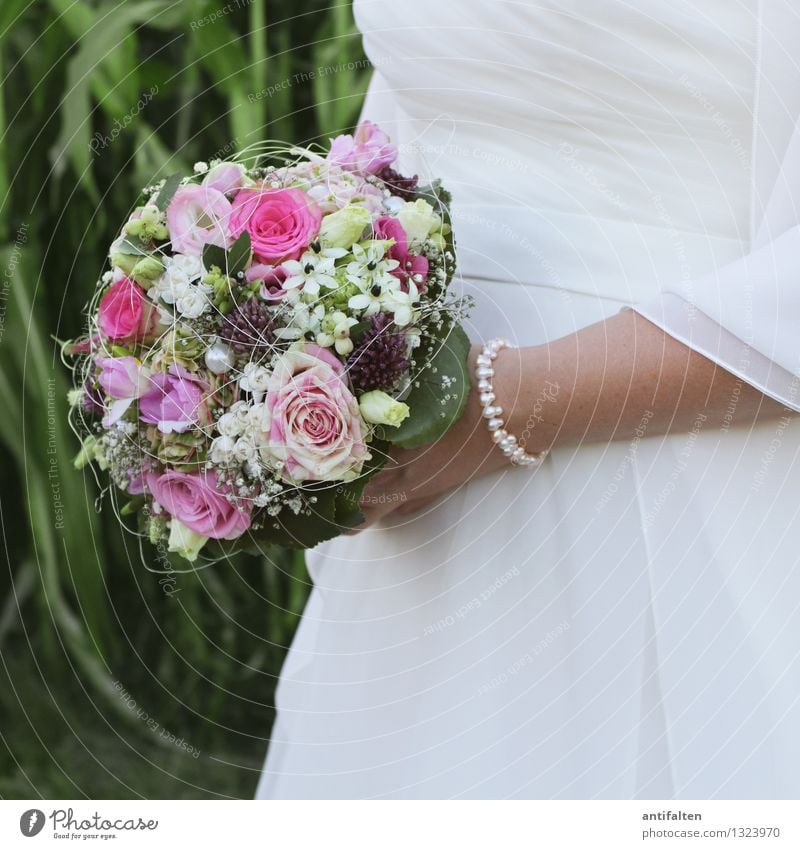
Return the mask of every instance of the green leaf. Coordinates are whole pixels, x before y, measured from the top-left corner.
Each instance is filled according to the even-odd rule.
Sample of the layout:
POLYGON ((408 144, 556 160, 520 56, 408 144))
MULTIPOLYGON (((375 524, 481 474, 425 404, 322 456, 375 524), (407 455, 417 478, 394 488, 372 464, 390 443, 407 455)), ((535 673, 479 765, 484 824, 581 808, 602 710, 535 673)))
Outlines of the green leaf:
POLYGON ((250 236, 247 231, 243 231, 228 251, 227 254, 227 274, 234 277, 239 271, 243 271, 249 264, 252 252, 250 236))
POLYGON ((155 201, 157 208, 163 212, 166 211, 168 205, 180 184, 183 176, 179 173, 174 173, 167 177, 155 201))
POLYGON ((364 488, 371 478, 381 470, 385 465, 389 444, 381 440, 373 440, 370 446, 371 458, 365 466, 360 477, 356 480, 340 486, 339 497, 337 498, 335 519, 340 531, 354 527, 362 523, 364 518, 359 505, 364 488))
POLYGON ((264 529, 270 542, 290 548, 310 548, 323 541, 336 537, 342 532, 336 521, 336 504, 339 494, 337 485, 326 484, 324 488, 312 489, 312 495, 317 500, 311 507, 312 515, 296 515, 286 508, 274 518, 273 526, 264 529))
POLYGON ((206 269, 210 269, 212 265, 216 266, 225 274, 230 277, 234 277, 239 271, 243 271, 247 266, 251 257, 251 244, 249 234, 245 230, 238 238, 227 252, 216 245, 206 244, 203 250, 203 263, 206 269))
POLYGON ((131 515, 135 515, 139 513, 145 503, 145 497, 140 495, 133 498, 127 502, 120 510, 120 515, 124 516, 131 515))
POLYGON ((364 334, 371 326, 371 322, 367 320, 363 320, 358 322, 350 328, 349 337, 355 343, 360 342, 364 334))
POLYGON ((469 339, 460 325, 455 325, 445 339, 441 342, 430 363, 430 367, 422 370, 417 377, 415 386, 404 400, 410 407, 411 414, 398 428, 389 435, 393 444, 409 449, 432 443, 442 437, 463 413, 471 386, 468 371, 469 339), (450 378, 452 382, 445 388, 442 378, 450 378))
POLYGON ((118 243, 116 252, 128 255, 146 256, 151 254, 153 249, 136 237, 130 236, 126 236, 118 243))
POLYGON ((213 266, 218 267, 224 274, 226 267, 226 263, 227 259, 225 250, 217 245, 206 244, 203 249, 203 265, 208 271, 213 266))
POLYGON ((449 210, 451 202, 451 194, 442 185, 441 180, 437 179, 427 185, 419 187, 416 192, 416 198, 428 201, 438 213, 444 215, 449 223, 449 210))

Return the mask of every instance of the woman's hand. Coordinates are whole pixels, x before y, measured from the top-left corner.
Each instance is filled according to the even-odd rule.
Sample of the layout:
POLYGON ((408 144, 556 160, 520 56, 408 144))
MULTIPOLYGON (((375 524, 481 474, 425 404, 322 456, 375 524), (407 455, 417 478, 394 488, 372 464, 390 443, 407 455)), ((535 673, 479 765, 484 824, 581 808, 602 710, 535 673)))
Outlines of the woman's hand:
MULTIPOLYGON (((417 511, 443 494, 464 484, 473 479, 509 465, 509 461, 492 442, 482 411, 473 375, 475 359, 481 346, 474 345, 470 353, 469 370, 473 382, 466 408, 462 416, 442 438, 431 445, 412 450, 393 449, 384 468, 366 485, 360 504, 366 522, 352 530, 357 532, 392 512, 403 515, 417 511)), ((494 379, 498 389, 499 376, 494 379)))

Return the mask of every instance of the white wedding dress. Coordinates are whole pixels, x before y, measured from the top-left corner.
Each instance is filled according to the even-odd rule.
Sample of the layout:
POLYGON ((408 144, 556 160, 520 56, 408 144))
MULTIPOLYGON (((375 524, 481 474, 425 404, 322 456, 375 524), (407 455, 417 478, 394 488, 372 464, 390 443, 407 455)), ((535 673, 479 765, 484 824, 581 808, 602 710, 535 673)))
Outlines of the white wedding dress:
MULTIPOLYGON (((648 437, 646 415, 634 441, 557 448, 535 473, 510 468, 462 488, 397 529, 376 528, 322 545, 307 556, 314 588, 277 688, 278 714, 257 796, 264 798, 792 798, 800 796, 800 583, 796 527, 800 500, 800 424, 783 418, 748 429, 710 429, 699 419, 689 433, 648 437)), ((475 340, 502 334, 520 346, 544 343, 655 297, 670 283, 694 279, 742 256, 750 249, 753 124, 759 21, 757 0, 616 0, 400 2, 358 0, 355 14, 376 72, 363 115, 382 124, 400 145, 400 171, 441 177, 451 191, 463 286, 477 301, 468 330, 475 340)))

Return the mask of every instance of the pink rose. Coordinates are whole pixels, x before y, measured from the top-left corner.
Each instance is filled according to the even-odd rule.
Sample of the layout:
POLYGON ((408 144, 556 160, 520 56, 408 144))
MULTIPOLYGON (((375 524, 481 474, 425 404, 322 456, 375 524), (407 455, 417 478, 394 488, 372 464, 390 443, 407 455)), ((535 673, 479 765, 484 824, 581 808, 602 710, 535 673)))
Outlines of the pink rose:
POLYGON ((394 161, 397 155, 397 147, 389 142, 389 137, 376 125, 369 121, 363 121, 357 128, 354 135, 340 135, 332 140, 328 160, 346 169, 364 174, 377 174, 394 161))
POLYGON ((166 213, 166 219, 173 252, 197 256, 201 255, 205 244, 211 244, 226 248, 232 243, 229 220, 231 209, 231 204, 222 192, 213 186, 205 185, 186 185, 178 188, 168 206, 166 213))
POLYGON ((167 471, 162 474, 151 472, 147 476, 147 486, 156 502, 168 513, 193 531, 207 537, 217 539, 235 539, 242 535, 250 526, 250 508, 248 503, 242 504, 240 509, 225 497, 228 488, 216 488, 213 475, 203 472, 189 474, 176 471, 167 471))
POLYGON ((98 326, 103 335, 114 341, 121 342, 139 341, 153 333, 157 322, 157 312, 153 304, 147 299, 143 289, 126 277, 122 277, 111 285, 101 298, 98 314, 98 326))
POLYGON ((283 267, 264 264, 253 264, 245 271, 246 281, 251 282, 259 280, 263 282, 260 293, 262 298, 268 302, 275 303, 283 299, 287 292, 283 287, 287 274, 283 267))
POLYGON ((347 480, 358 476, 368 452, 364 440, 364 425, 357 402, 345 383, 343 364, 329 351, 312 343, 288 350, 280 359, 271 374, 264 404, 263 428, 271 455, 284 463, 284 476, 295 483, 310 480, 347 480))
POLYGON ((200 420, 203 413, 203 390, 208 387, 201 379, 178 364, 173 364, 167 374, 160 373, 149 376, 149 390, 141 396, 139 403, 140 421, 150 424, 156 424, 159 431, 163 433, 183 433, 200 420))
MULTIPOLYGON (((378 219, 374 226, 375 238, 380 239, 394 239, 395 243, 389 250, 389 258, 399 261, 399 266, 390 273, 406 284, 411 276, 418 274, 422 277, 422 283, 415 284, 419 292, 423 292, 429 269, 428 259, 424 256, 409 253, 407 235, 400 221, 394 218, 385 216, 378 219)), ((403 291, 408 291, 406 286, 403 291)))
POLYGON ((135 399, 139 398, 148 385, 147 372, 141 366, 138 360, 132 356, 117 357, 108 357, 96 359, 96 366, 100 369, 97 380, 106 395, 112 399, 110 407, 104 407, 105 413, 102 423, 104 427, 109 428, 124 415, 135 399))
POLYGON ((256 260, 261 263, 276 265, 286 260, 298 258, 318 234, 321 217, 321 212, 315 203, 300 189, 282 189, 246 188, 239 191, 234 198, 230 225, 233 236, 238 237, 245 229, 249 233, 256 260))

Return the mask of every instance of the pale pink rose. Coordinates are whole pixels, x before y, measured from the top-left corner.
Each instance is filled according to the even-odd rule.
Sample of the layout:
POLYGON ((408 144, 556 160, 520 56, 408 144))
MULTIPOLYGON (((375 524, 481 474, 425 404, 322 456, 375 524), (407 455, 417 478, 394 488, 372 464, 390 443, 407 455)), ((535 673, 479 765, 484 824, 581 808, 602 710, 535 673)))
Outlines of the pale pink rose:
POLYGON ((140 421, 157 425, 158 430, 163 433, 182 433, 205 417, 204 394, 207 385, 201 378, 175 363, 169 369, 167 374, 159 373, 150 376, 148 391, 141 396, 139 403, 140 421))
POLYGON ((382 190, 369 182, 363 175, 347 170, 327 160, 309 160, 288 169, 286 178, 304 191, 316 202, 323 214, 331 213, 351 204, 362 205, 375 215, 383 209, 384 195, 382 190))
POLYGON ((189 474, 171 470, 160 474, 151 471, 147 476, 147 486, 155 501, 170 515, 195 532, 207 537, 217 539, 235 539, 242 535, 250 526, 250 506, 248 502, 235 505, 224 496, 228 489, 215 486, 215 475, 203 472, 189 474))
POLYGON ((283 287, 287 274, 285 269, 281 266, 274 266, 260 263, 251 265, 245 272, 247 282, 261 281, 262 285, 260 294, 263 299, 269 302, 275 303, 283 299, 287 292, 283 287))
POLYGON ((256 262, 277 265, 286 260, 298 258, 318 234, 321 217, 321 212, 315 203, 300 189, 267 189, 261 187, 241 189, 234 198, 230 225, 232 236, 237 237, 245 230, 249 233, 256 262))
POLYGON ((376 124, 365 120, 359 124, 354 135, 341 135, 331 140, 331 148, 327 158, 331 162, 337 164, 346 169, 366 174, 377 174, 396 159, 397 147, 389 142, 389 138, 376 124))
POLYGON ((99 370, 97 378, 99 385, 112 401, 110 406, 104 407, 105 413, 102 422, 104 427, 109 428, 122 417, 131 405, 146 389, 148 385, 147 371, 134 356, 97 358, 95 365, 99 370))
POLYGON ((116 342, 130 342, 139 341, 153 334, 158 320, 157 311, 152 302, 148 300, 144 291, 138 284, 123 276, 116 280, 103 295, 100 301, 98 313, 98 327, 104 336, 116 342))
POLYGON ((244 182, 244 166, 234 163, 220 163, 209 170, 203 179, 202 184, 215 189, 224 194, 228 194, 241 188, 244 182))
POLYGON ((323 162, 321 168, 319 163, 309 163, 313 168, 308 169, 307 179, 308 183, 307 193, 317 204, 323 213, 334 212, 351 204, 362 205, 375 215, 382 209, 384 198, 382 190, 367 181, 362 175, 345 170, 337 165, 323 162))
POLYGON ((200 185, 185 185, 177 189, 167 208, 166 219, 173 252, 197 256, 201 255, 205 245, 209 243, 226 249, 232 243, 229 220, 231 211, 231 204, 222 192, 212 186, 200 185))
POLYGON ((411 254, 408 249, 407 235, 400 221, 394 218, 383 216, 376 221, 374 227, 375 238, 383 240, 392 238, 394 242, 388 253, 389 257, 399 262, 399 266, 389 273, 401 280, 404 285, 403 290, 408 291, 407 283, 411 276, 418 274, 422 277, 422 282, 415 284, 419 292, 424 292, 429 269, 428 259, 424 256, 411 254))
POLYGON ((312 343, 288 350, 278 361, 270 378, 265 400, 263 426, 270 455, 284 463, 283 476, 291 482, 347 480, 357 477, 368 454, 364 439, 366 427, 361 417, 357 401, 346 385, 343 364, 329 351, 312 343))

